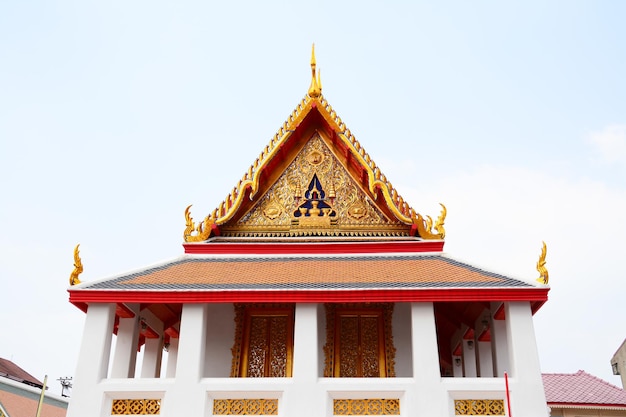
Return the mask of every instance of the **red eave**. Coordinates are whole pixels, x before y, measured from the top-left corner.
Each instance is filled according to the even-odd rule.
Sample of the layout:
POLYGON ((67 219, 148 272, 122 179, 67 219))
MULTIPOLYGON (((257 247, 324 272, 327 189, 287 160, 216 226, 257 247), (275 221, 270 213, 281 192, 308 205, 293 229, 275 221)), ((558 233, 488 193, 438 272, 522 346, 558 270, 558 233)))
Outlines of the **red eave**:
POLYGON ((436 240, 420 241, 413 241, 358 242, 310 242, 288 243, 239 243, 229 242, 183 243, 185 253, 190 254, 291 254, 336 254, 393 253, 410 253, 443 252, 444 240, 436 240))
POLYGON ((548 288, 503 289, 495 288, 462 288, 460 289, 433 289, 347 290, 279 290, 273 291, 257 290, 193 291, 75 291, 69 290, 71 303, 82 309, 83 303, 109 303, 114 302, 137 303, 210 303, 233 302, 306 302, 313 303, 334 302, 436 302, 481 301, 528 301, 532 303, 533 314, 547 299, 548 288))

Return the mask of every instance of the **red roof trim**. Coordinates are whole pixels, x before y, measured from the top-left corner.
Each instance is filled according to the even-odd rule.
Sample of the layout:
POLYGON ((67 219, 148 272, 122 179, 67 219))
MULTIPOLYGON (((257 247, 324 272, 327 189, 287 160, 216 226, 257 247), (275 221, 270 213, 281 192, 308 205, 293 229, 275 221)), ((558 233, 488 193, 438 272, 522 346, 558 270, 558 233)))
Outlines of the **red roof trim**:
POLYGON ((331 253, 336 254, 391 253, 410 253, 443 252, 444 240, 434 240, 432 241, 403 241, 369 242, 312 242, 290 243, 225 243, 219 242, 197 243, 183 243, 185 253, 190 254, 314 254, 326 254, 331 253))
POLYGON ((326 291, 322 290, 300 291, 289 290, 269 291, 262 290, 222 291, 77 291, 69 290, 71 302, 79 307, 84 303, 94 302, 99 303, 118 302, 133 303, 209 303, 232 302, 310 302, 314 303, 325 302, 361 302, 366 300, 370 302, 410 302, 495 301, 528 301, 533 302, 533 313, 547 300, 548 288, 505 289, 491 288, 466 288, 464 289, 424 289, 404 290, 400 289, 382 290, 340 290, 326 291))

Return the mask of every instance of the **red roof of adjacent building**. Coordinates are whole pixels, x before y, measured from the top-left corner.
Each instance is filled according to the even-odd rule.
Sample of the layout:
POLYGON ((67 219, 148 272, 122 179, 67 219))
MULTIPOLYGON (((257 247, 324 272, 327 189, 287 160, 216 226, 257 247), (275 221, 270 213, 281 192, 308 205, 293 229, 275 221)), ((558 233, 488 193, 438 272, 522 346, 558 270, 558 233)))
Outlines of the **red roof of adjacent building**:
POLYGON ((586 372, 581 370, 572 374, 561 373, 551 374, 542 374, 544 388, 548 405, 553 406, 584 408, 603 408, 607 407, 614 408, 626 409, 626 391, 586 372))
POLYGON ((25 384, 37 387, 43 387, 43 383, 36 378, 31 375, 14 363, 6 359, 0 358, 0 376, 19 382, 25 383, 25 384))

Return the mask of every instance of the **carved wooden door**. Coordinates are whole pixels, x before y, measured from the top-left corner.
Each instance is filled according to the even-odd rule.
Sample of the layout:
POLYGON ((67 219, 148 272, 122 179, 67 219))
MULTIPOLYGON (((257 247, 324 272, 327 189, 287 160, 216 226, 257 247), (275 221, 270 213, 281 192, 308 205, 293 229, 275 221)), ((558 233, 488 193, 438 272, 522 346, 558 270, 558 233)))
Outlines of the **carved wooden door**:
POLYGON ((293 308, 282 309, 278 308, 247 308, 244 317, 240 368, 239 377, 290 377, 292 369, 293 324, 293 308))

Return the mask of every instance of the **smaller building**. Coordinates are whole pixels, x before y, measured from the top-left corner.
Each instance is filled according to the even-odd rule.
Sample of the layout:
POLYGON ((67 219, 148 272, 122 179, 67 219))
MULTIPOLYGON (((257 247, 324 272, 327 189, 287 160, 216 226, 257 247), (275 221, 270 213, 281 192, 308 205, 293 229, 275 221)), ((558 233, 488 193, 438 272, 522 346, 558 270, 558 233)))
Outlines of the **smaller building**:
POLYGON ((611 360, 612 371, 614 375, 620 375, 623 388, 626 388, 626 338, 620 346, 613 356, 611 360))
MULTIPOLYGON (((11 361, 0 358, 0 417, 32 417, 37 415, 37 409, 39 404, 44 383, 40 381, 18 366, 11 361)), ((40 415, 43 417, 65 417, 67 412, 68 402, 66 398, 50 393, 45 393, 40 415)))
POLYGON ((582 417, 592 416, 596 417, 617 416, 626 416, 626 391, 586 372, 581 370, 572 374, 564 373, 542 374, 546 398, 551 417, 582 417))

